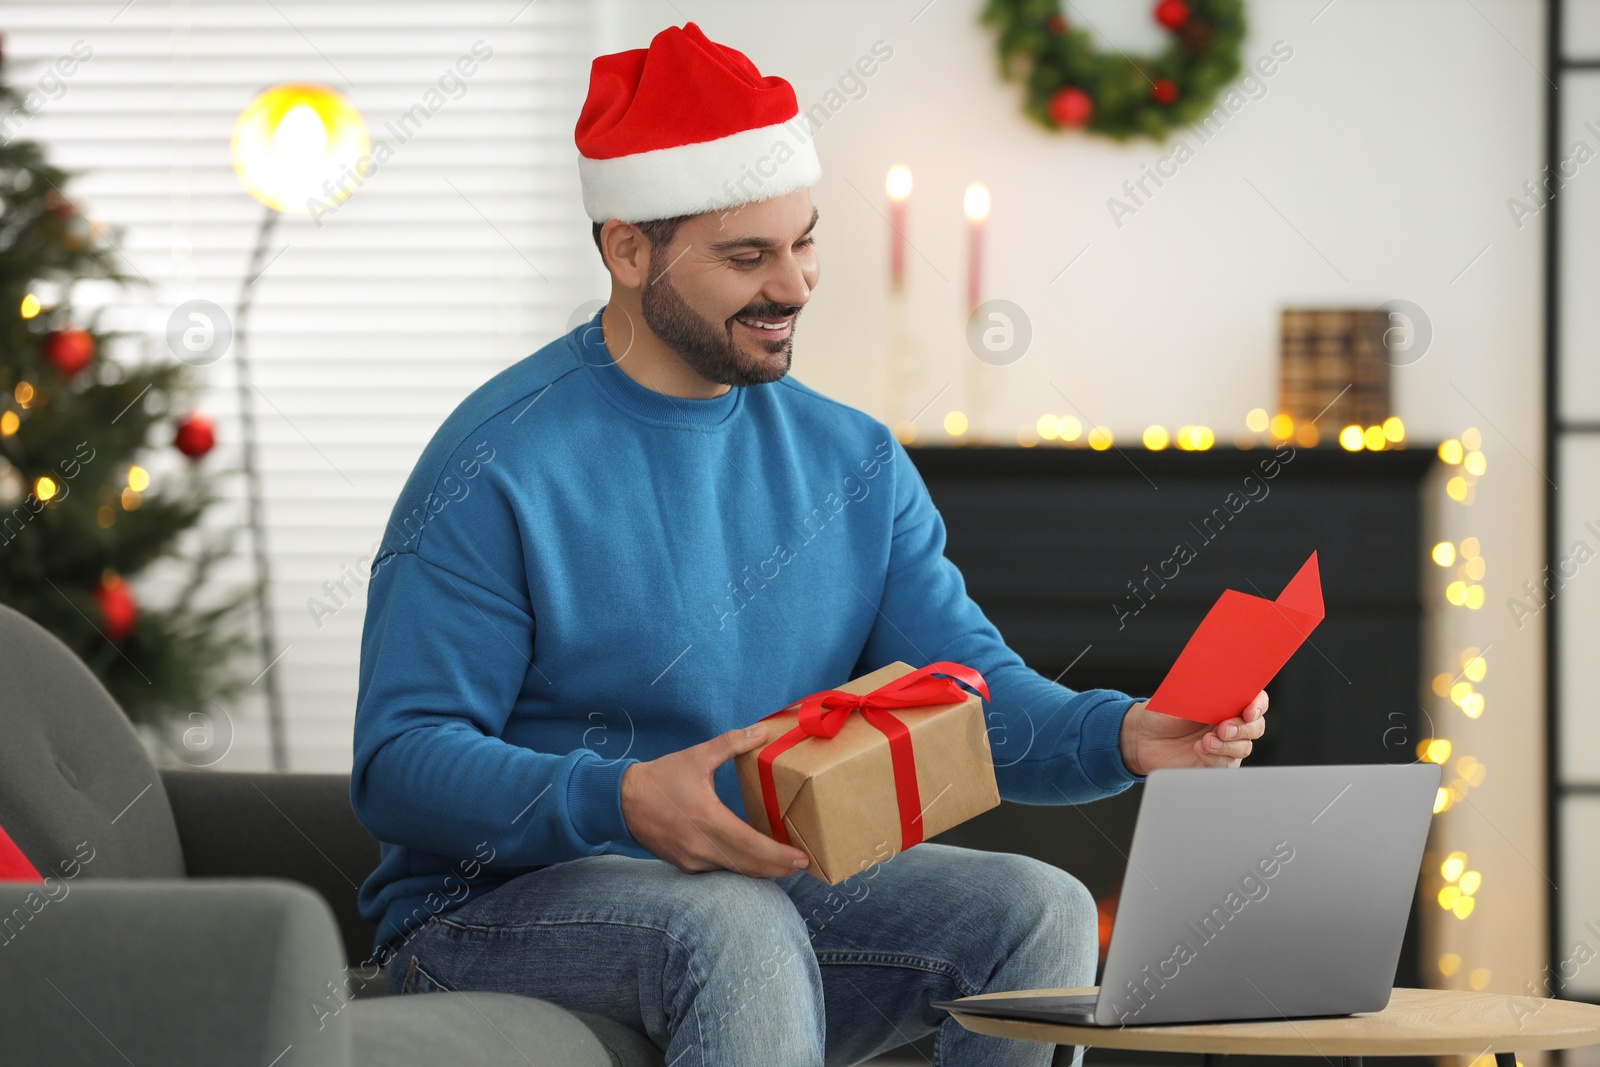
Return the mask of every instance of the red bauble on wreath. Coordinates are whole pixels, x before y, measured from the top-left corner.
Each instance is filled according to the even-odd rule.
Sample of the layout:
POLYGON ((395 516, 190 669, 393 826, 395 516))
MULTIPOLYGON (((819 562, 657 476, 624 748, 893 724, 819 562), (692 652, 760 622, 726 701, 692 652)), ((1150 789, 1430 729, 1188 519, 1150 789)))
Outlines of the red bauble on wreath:
POLYGON ((213 424, 209 418, 197 412, 192 412, 178 423, 174 439, 174 445, 179 451, 192 460, 202 457, 212 450, 215 444, 215 434, 213 424))
POLYGON ((1190 11, 1185 0, 1160 0, 1154 10, 1154 17, 1157 22, 1166 29, 1175 31, 1181 29, 1189 19, 1190 11))
POLYGON ((107 572, 93 594, 99 608, 103 632, 110 641, 119 642, 131 633, 137 624, 139 612, 138 606, 126 581, 113 573, 107 572))
POLYGON ((1064 127, 1081 127, 1087 125, 1093 113, 1093 102, 1086 92, 1076 87, 1068 86, 1060 89, 1051 95, 1047 106, 1050 118, 1058 125, 1064 127))
POLYGON ((1151 96, 1158 104, 1167 105, 1173 103, 1178 97, 1178 89, 1175 82, 1167 78, 1158 78, 1151 85, 1151 96))
POLYGON ((92 361, 95 349, 93 337, 88 331, 75 328, 50 331, 42 342, 43 357, 65 376, 70 377, 80 372, 92 361))

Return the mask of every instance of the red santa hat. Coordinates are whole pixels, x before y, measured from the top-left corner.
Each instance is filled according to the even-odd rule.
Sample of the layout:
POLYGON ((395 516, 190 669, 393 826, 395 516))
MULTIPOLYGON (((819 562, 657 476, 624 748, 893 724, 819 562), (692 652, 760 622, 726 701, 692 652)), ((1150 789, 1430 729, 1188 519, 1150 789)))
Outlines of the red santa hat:
POLYGON ((693 21, 659 31, 647 48, 600 56, 592 62, 589 90, 575 130, 584 205, 590 219, 636 222, 714 211, 782 195, 818 182, 821 168, 806 117, 800 111, 792 85, 779 76, 763 76, 743 53, 709 40, 693 21))

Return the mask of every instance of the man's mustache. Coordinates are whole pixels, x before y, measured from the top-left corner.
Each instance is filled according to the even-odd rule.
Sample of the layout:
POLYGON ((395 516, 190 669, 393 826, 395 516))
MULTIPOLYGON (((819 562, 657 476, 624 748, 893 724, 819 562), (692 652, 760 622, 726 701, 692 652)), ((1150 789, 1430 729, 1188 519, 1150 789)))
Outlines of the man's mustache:
POLYGON ((749 309, 743 310, 728 320, 730 326, 735 319, 744 318, 776 319, 797 315, 801 310, 800 306, 767 305, 755 310, 749 309))

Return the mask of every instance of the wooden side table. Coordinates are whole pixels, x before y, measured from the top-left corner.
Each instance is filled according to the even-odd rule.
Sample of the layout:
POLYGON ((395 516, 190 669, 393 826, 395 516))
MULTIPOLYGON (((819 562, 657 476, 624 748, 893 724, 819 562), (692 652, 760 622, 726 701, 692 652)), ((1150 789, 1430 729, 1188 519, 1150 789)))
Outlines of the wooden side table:
MULTIPOLYGON (((1205 1067, 1217 1067, 1220 1055, 1233 1054, 1340 1057, 1341 1067, 1360 1067, 1362 1056, 1495 1055, 1497 1067, 1516 1067, 1515 1052, 1569 1048, 1600 1043, 1600 1006, 1560 1000, 1465 991, 1396 988, 1383 1011, 1346 1016, 1287 1020, 1097 1027, 1005 1019, 951 1012, 963 1028, 986 1035, 1064 1045, 1204 1054, 1205 1067)), ((1098 986, 988 994, 963 999, 980 1000, 998 996, 1095 994, 1098 986)))

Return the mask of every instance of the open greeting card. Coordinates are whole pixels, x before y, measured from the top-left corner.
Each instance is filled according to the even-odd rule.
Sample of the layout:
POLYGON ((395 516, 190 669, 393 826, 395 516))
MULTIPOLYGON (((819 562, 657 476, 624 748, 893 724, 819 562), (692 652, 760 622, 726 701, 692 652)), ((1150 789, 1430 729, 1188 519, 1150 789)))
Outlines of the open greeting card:
POLYGON ((1149 710, 1214 725, 1239 714, 1276 674, 1325 616, 1315 551, 1274 601, 1233 590, 1225 590, 1214 604, 1146 705, 1149 710))

